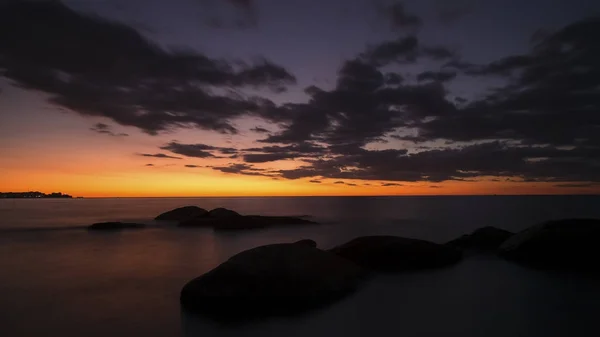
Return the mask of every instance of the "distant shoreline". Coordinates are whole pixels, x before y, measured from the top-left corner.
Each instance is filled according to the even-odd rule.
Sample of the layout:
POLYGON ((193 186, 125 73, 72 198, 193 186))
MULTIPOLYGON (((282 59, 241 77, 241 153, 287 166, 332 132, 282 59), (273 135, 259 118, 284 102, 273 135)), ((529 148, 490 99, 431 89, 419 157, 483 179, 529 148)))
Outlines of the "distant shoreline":
POLYGON ((64 199, 70 199, 74 198, 71 195, 65 194, 59 192, 55 192, 48 194, 36 191, 32 191, 28 192, 0 192, 0 199, 45 199, 49 198, 64 199))

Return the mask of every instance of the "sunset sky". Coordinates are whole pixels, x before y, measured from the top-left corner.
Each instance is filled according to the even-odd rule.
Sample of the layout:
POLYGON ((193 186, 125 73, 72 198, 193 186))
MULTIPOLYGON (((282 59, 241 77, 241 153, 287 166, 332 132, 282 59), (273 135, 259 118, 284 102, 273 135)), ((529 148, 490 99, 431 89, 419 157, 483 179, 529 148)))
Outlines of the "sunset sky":
POLYGON ((38 190, 46 193, 58 191, 78 196, 400 195, 461 194, 541 194, 600 193, 600 1, 588 0, 423 0, 419 1, 333 0, 104 0, 26 1, 0 0, 0 192, 38 190))

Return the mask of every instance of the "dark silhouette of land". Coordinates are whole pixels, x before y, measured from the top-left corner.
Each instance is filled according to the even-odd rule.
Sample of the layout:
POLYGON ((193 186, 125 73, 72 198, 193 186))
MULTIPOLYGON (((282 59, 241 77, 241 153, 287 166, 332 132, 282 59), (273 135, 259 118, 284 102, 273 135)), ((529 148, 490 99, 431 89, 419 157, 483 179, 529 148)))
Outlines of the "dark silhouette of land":
POLYGON ((65 194, 59 192, 55 192, 48 194, 36 191, 31 191, 29 192, 0 192, 0 198, 10 198, 14 199, 29 198, 73 198, 71 195, 65 194))

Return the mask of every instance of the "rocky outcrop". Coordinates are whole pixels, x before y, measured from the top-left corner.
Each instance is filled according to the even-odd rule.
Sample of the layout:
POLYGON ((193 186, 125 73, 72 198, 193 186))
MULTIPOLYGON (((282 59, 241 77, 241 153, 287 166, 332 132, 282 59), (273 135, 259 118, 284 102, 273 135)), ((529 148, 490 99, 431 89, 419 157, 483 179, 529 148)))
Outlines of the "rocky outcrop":
POLYGON ((594 219, 563 219, 565 220, 549 221, 536 225, 514 235, 500 246, 500 255, 511 260, 538 268, 547 269, 567 269, 583 271, 600 271, 600 264, 597 259, 598 251, 598 244, 600 237, 600 220, 594 219))
POLYGON ((490 251, 497 250, 501 244, 511 237, 514 233, 494 227, 488 226, 475 230, 473 233, 466 235, 460 237, 447 243, 447 245, 463 249, 470 249, 486 251, 490 251))
POLYGON ((309 239, 304 239, 296 242, 294 243, 297 244, 304 245, 315 248, 317 247, 317 242, 313 240, 309 239))
POLYGON ((185 206, 161 214, 155 218, 155 220, 168 221, 185 221, 194 218, 207 216, 209 212, 199 207, 195 206, 185 206))
POLYGON ((180 301, 185 310, 197 313, 219 321, 234 322, 280 315, 299 313, 326 305, 354 291, 359 285, 364 275, 363 270, 354 263, 330 253, 302 244, 291 243, 262 246, 239 253, 209 272, 187 283, 181 291, 180 301))
POLYGON ((461 251, 449 246, 429 242, 421 240, 390 236, 367 236, 357 238, 347 243, 332 249, 330 251, 355 263, 367 269, 386 272, 394 272, 441 267, 447 266, 456 263, 461 260, 462 255, 461 251))
POLYGON ((102 223, 97 223, 93 224, 88 227, 88 230, 107 231, 121 230, 130 229, 140 229, 145 228, 144 224, 131 223, 115 222, 104 222, 102 223))
POLYGON ((217 208, 208 212, 208 216, 214 218, 229 218, 240 217, 241 215, 235 211, 224 208, 217 208))

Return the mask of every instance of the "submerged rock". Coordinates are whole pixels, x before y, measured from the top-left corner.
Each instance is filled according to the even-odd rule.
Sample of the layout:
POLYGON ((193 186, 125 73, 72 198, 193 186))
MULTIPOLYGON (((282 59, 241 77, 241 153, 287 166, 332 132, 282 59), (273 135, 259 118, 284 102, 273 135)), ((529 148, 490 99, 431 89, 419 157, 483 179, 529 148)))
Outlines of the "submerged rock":
POLYGON ((155 218, 155 220, 174 221, 185 221, 193 218, 206 216, 209 213, 206 210, 196 206, 185 206, 161 214, 155 218))
POLYGON ((219 321, 233 322, 279 315, 299 313, 326 305, 356 290, 364 274, 363 270, 354 263, 330 253, 306 245, 290 243, 292 244, 277 244, 262 246, 239 253, 209 272, 187 283, 182 289, 180 299, 183 308, 189 311, 199 313, 219 321))
POLYGON ((240 217, 241 215, 235 211, 224 208, 217 208, 208 212, 208 216, 210 217, 217 218, 227 218, 240 217))
POLYGON ((499 248, 501 244, 514 235, 514 233, 494 227, 489 226, 487 227, 479 228, 472 233, 467 235, 464 235, 447 243, 447 245, 464 249, 489 250, 495 250, 499 248))
POLYGON ((113 230, 134 229, 139 229, 147 227, 143 224, 132 223, 114 222, 104 222, 102 223, 97 223, 93 224, 88 227, 88 230, 113 230))
POLYGON ((294 243, 297 244, 304 245, 315 248, 317 247, 317 242, 313 240, 309 239, 304 239, 296 242, 294 243))
POLYGON ((538 268, 549 269, 568 269, 584 271, 600 271, 600 264, 597 259, 598 251, 597 247, 600 237, 600 220, 594 219, 563 219, 565 220, 549 221, 533 226, 513 236, 500 246, 500 255, 511 260, 538 268))
POLYGON ((357 238, 347 243, 332 249, 330 251, 355 263, 365 268, 377 271, 394 272, 441 267, 456 263, 461 260, 462 255, 461 251, 449 246, 433 243, 426 241, 414 239, 391 236, 367 236, 357 238))
POLYGON ((245 230, 265 228, 267 227, 279 225, 291 225, 314 224, 317 223, 307 220, 293 217, 267 216, 242 216, 238 214, 237 216, 213 217, 206 217, 190 219, 186 221, 180 222, 179 226, 186 227, 211 227, 215 230, 221 231, 234 230, 245 230))

